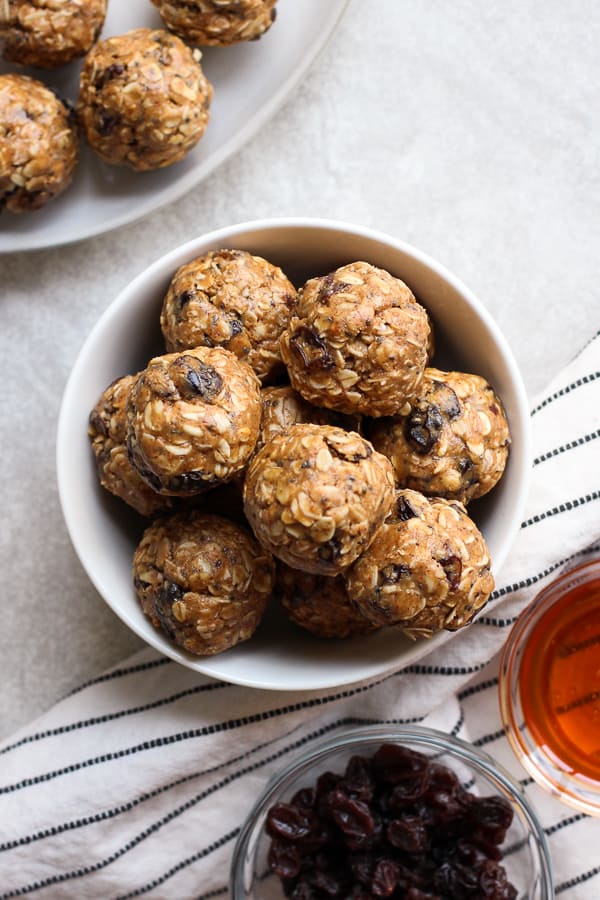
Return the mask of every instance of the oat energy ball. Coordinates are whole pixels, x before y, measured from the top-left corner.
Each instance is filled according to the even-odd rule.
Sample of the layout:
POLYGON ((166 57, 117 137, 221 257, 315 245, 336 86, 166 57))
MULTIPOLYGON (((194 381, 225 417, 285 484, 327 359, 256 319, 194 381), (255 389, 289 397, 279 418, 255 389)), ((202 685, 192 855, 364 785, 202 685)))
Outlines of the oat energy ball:
POLYGON ((143 479, 157 492, 168 495, 190 496, 232 478, 243 469, 253 450, 257 439, 261 411, 259 383, 253 371, 226 349, 200 347, 181 354, 170 354, 153 359, 138 377, 130 392, 127 408, 127 441, 130 458, 143 479))
POLYGON ((510 438, 508 425, 501 402, 490 385, 480 376, 456 372, 445 372, 432 368, 426 370, 421 387, 408 415, 378 420, 371 427, 369 436, 377 450, 392 461, 398 486, 420 491, 425 494, 460 500, 465 503, 490 491, 502 476, 509 452, 510 438))
POLYGON ((3 56, 7 60, 25 65, 47 68, 60 66, 84 55, 96 41, 103 25, 106 13, 107 0, 1 0, 0 5, 0 46, 3 45, 3 56))
POLYGON ((297 301, 295 288, 280 269, 267 261, 246 251, 225 249, 208 253, 180 267, 174 275, 163 303, 161 325, 169 352, 200 346, 223 346, 252 367, 263 383, 269 383, 285 372, 279 349, 280 336, 287 326, 297 301))
POLYGON ((288 565, 307 572, 335 576, 366 549, 391 508, 393 500, 393 476, 389 460, 374 451, 370 443, 354 432, 346 432, 337 427, 303 424, 296 425, 269 441, 249 464, 244 487, 244 506, 246 515, 260 543, 288 565))
POLYGON ((260 621, 268 603, 274 578, 274 565, 270 556, 263 550, 246 529, 221 517, 192 511, 159 519, 148 528, 134 554, 133 566, 134 586, 142 608, 155 627, 161 627, 170 638, 190 653, 203 656, 217 654, 252 636, 260 621))
POLYGON ((489 553, 483 537, 460 503, 436 498, 429 499, 414 491, 404 490, 397 493, 393 513, 378 532, 368 549, 349 570, 346 577, 348 595, 366 617, 378 625, 401 625, 409 638, 429 637, 443 629, 455 631, 465 626, 486 603, 494 586, 489 553))
POLYGON ((142 28, 99 42, 87 55, 81 74, 78 114, 81 125, 89 144, 106 163, 125 164, 138 171, 155 170, 178 162, 196 145, 207 127, 213 91, 194 52, 176 37, 165 31, 142 28))
POLYGON ((0 75, 0 210, 4 207, 15 213, 38 209, 67 188, 71 181, 78 159, 78 139, 68 108, 42 83, 22 75, 0 75))
POLYGON ((170 499, 154 492, 142 478, 129 460, 127 449, 127 425, 126 408, 128 396, 137 376, 127 375, 113 382, 103 393, 90 414, 88 432, 96 462, 99 479, 102 486, 111 493, 119 497, 143 516, 150 516, 168 509, 171 504, 170 499))
POLYGON ((373 633, 378 627, 363 616, 349 600, 343 576, 330 577, 312 574, 293 569, 280 562, 277 566, 277 573, 275 594, 292 622, 320 638, 342 638, 373 633))
POLYGON ((387 272, 365 262, 355 262, 338 269, 329 275, 309 280, 300 292, 298 310, 281 340, 281 351, 292 385, 309 402, 348 413, 360 413, 376 417, 402 412, 418 391, 426 364, 430 329, 427 314, 404 283, 387 272))
POLYGON ((353 416, 341 414, 335 411, 313 406, 306 401, 295 391, 289 386, 266 387, 261 391, 262 409, 262 414, 258 440, 256 447, 256 452, 272 438, 288 429, 293 425, 309 423, 323 425, 332 425, 346 430, 359 432, 361 425, 361 417, 357 415, 353 416))
POLYGON ((152 0, 167 28, 175 33, 188 43, 206 46, 210 45, 225 46, 248 40, 255 40, 268 30, 275 19, 276 13, 275 6, 276 0, 152 0))

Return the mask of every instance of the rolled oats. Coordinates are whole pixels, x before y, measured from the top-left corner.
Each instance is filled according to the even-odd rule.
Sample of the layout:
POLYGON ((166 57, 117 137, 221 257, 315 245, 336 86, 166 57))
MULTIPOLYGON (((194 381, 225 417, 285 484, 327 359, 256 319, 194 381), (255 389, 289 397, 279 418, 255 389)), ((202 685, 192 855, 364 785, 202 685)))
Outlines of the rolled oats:
POLYGON ((96 41, 103 25, 106 12, 107 0, 1 0, 0 5, 0 45, 5 59, 25 65, 48 68, 60 66, 84 55, 96 41))
POLYGON ((157 520, 146 530, 134 554, 133 567, 134 586, 143 611, 155 627, 160 628, 177 644, 190 653, 203 656, 220 653, 251 637, 264 614, 272 589, 274 577, 274 565, 270 555, 263 550, 246 529, 219 516, 190 511, 157 520))
POLYGON ((21 75, 0 75, 0 210, 4 207, 16 213, 40 208, 67 188, 71 181, 78 159, 78 143, 76 130, 73 126, 69 110, 51 91, 40 82, 21 75))
POLYGON ((487 601, 494 586, 489 553, 483 537, 460 503, 437 498, 428 499, 423 495, 406 489, 397 493, 393 512, 377 533, 370 546, 345 574, 348 595, 366 617, 377 625, 400 625, 409 638, 429 637, 441 630, 455 631, 467 625, 487 601))
POLYGON ((336 575, 352 562, 369 544, 393 503, 393 476, 389 460, 374 451, 370 443, 356 433, 329 426, 298 424, 272 438, 253 459, 249 465, 244 487, 244 506, 247 517, 258 540, 277 557, 292 567, 317 574, 336 575))
POLYGON ((404 283, 387 272, 364 262, 356 262, 339 268, 329 275, 309 280, 299 293, 298 310, 281 338, 281 351, 293 387, 309 402, 348 413, 360 413, 376 417, 398 413, 417 393, 427 360, 430 327, 427 315, 404 283))
POLYGON ((425 373, 417 398, 413 400, 409 414, 375 421, 369 429, 369 436, 377 450, 392 461, 398 486, 449 499, 457 499, 465 503, 490 491, 503 474, 509 452, 510 436, 508 424, 501 402, 490 385, 480 376, 456 372, 444 372, 430 367, 425 373))
POLYGON ((234 44, 242 41, 255 40, 268 30, 275 19, 275 0, 152 0, 167 27, 188 43, 204 46, 212 45, 223 46, 234 44))
POLYGON ((89 143, 106 163, 125 164, 139 171, 151 170, 168 166, 181 160, 201 138, 207 126, 213 90, 192 50, 178 38, 165 31, 140 28, 98 43, 87 56, 81 74, 78 114, 83 131, 89 143))

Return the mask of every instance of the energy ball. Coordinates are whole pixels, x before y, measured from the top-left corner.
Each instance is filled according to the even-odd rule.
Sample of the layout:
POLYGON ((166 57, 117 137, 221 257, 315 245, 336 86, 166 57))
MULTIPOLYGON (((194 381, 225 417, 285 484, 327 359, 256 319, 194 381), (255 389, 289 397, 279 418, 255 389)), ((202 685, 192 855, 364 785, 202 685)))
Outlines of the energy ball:
POLYGON ((161 326, 169 353, 199 346, 223 346, 250 365, 264 384, 275 380, 285 372, 279 349, 280 336, 288 324, 297 301, 297 291, 281 270, 264 259, 241 250, 221 250, 210 252, 180 267, 174 275, 164 300, 161 315, 161 326))
POLYGON ((281 339, 281 351, 293 387, 309 402, 348 413, 360 413, 375 417, 397 414, 408 409, 407 405, 417 394, 426 364, 430 329, 427 314, 404 283, 387 272, 365 262, 355 262, 340 268, 328 275, 309 280, 299 293, 298 310, 281 339))
POLYGON ((270 596, 274 578, 274 565, 270 556, 263 550, 246 529, 222 517, 192 511, 158 519, 146 531, 134 554, 133 567, 134 586, 143 611, 155 627, 160 628, 178 645, 194 655, 205 656, 220 653, 251 637, 260 622, 270 596))
POLYGON ((127 375, 113 382, 103 393, 90 414, 88 432, 96 462, 99 479, 102 486, 111 493, 123 500, 143 516, 150 516, 168 509, 171 505, 170 499, 154 492, 141 477, 130 461, 127 452, 127 424, 126 407, 128 396, 137 376, 127 375))
POLYGON ((253 450, 257 439, 261 410, 259 381, 249 367, 226 349, 200 347, 181 354, 171 354, 154 358, 138 377, 130 392, 127 407, 127 442, 130 459, 144 480, 158 493, 177 496, 190 496, 230 479, 243 469, 253 450))
POLYGON ((3 56, 7 60, 21 64, 45 68, 58 67, 86 54, 95 42, 102 28, 106 13, 107 0, 4 0, 0 5, 0 43, 3 47, 3 56))
POLYGON ((369 547, 346 574, 348 595, 366 617, 376 625, 400 625, 409 638, 430 637, 442 629, 455 631, 467 625, 487 601, 494 586, 489 552, 483 537, 460 503, 437 498, 429 499, 413 490, 398 491, 392 514, 379 531, 369 547))
POLYGON ((268 30, 275 19, 276 12, 275 7, 276 0, 152 0, 167 28, 175 33, 188 43, 204 46, 212 45, 221 46, 228 46, 242 41, 255 40, 268 30))
POLYGON ((269 441, 249 464, 244 487, 244 506, 247 519, 261 544, 285 563, 302 571, 334 576, 354 561, 367 547, 390 510, 394 498, 392 465, 358 434, 330 426, 298 424, 269 441))
POLYGON ((313 406, 307 402, 290 386, 264 388, 261 392, 262 412, 260 430, 255 452, 262 448, 272 438, 282 433, 293 425, 310 423, 321 425, 330 425, 342 428, 346 430, 359 432, 361 425, 361 416, 349 416, 330 410, 313 406))
POLYGON ((4 207, 15 213, 38 209, 67 188, 71 181, 78 159, 78 141, 69 110, 51 91, 40 82, 22 75, 0 75, 0 210, 4 207))
POLYGON ((193 51, 178 38, 165 31, 140 28, 98 43, 87 56, 81 74, 78 114, 81 125, 88 142, 97 154, 108 164, 125 164, 138 171, 154 170, 174 164, 183 158, 199 141, 207 127, 213 90, 203 73, 198 57, 198 51, 193 51))
POLYGON ((348 597, 345 583, 342 576, 330 577, 302 572, 291 568, 282 563, 278 563, 275 594, 292 622, 320 638, 342 638, 373 633, 377 627, 358 612, 348 597))
POLYGON ((409 414, 388 419, 380 419, 373 424, 369 435, 376 449, 391 459, 398 486, 449 499, 457 499, 464 503, 490 492, 502 476, 508 456, 510 441, 509 428, 501 402, 485 379, 479 376, 457 372, 444 372, 430 367, 425 373, 418 397, 412 402, 409 414))

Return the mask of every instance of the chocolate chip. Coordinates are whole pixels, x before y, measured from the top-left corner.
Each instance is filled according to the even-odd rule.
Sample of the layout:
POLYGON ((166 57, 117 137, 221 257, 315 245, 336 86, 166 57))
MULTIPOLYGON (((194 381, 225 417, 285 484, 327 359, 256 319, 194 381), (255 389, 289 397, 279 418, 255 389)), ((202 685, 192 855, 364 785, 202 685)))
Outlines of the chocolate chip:
POLYGON ((440 407, 450 420, 452 420, 460 416, 462 412, 460 402, 454 390, 448 385, 444 383, 439 386, 440 390, 436 392, 436 400, 440 407))
POLYGON ((404 496, 400 496, 396 503, 396 518, 400 521, 405 521, 418 516, 417 512, 413 508, 409 502, 404 496))
POLYGON ((315 368, 330 369, 334 367, 334 361, 330 351, 324 339, 314 330, 306 326, 301 326, 295 332, 290 339, 290 347, 295 354, 299 356, 306 368, 315 368))
POLYGON ((405 438, 415 452, 421 455, 425 455, 431 451, 438 439, 443 423, 443 418, 439 407, 435 404, 430 404, 422 408, 415 408, 406 420, 404 431, 405 438))
POLYGON ((341 543, 335 536, 320 547, 318 551, 318 555, 321 560, 328 562, 334 562, 339 559, 341 552, 341 543))
POLYGON ((338 281, 334 278, 333 274, 329 274, 322 279, 317 299, 317 302, 322 304, 327 305, 331 297, 337 293, 348 289, 349 285, 344 282, 338 281))
POLYGON ((179 294, 176 300, 176 304, 179 309, 183 309, 184 306, 192 300, 194 296, 192 292, 186 290, 179 294))
POLYGON ((384 567, 380 570, 381 580, 383 584, 395 584, 402 578, 410 575, 410 567, 403 563, 398 564, 391 564, 384 567))
POLYGON ((438 561, 442 568, 443 568, 451 590, 455 590, 459 587, 462 571, 462 562, 460 558, 455 555, 450 555, 438 561))
POLYGON ((229 322, 231 334, 231 338, 235 337, 243 332, 243 325, 241 321, 237 319, 233 319, 229 322))
POLYGON ((202 362, 194 357, 185 355, 178 357, 170 367, 173 381, 177 386, 182 397, 190 399, 200 397, 206 402, 210 403, 220 394, 223 388, 223 380, 215 368, 202 362))
POLYGON ((101 136, 107 136, 111 134, 117 126, 120 120, 118 115, 112 115, 102 112, 100 115, 100 121, 98 125, 98 131, 101 136))

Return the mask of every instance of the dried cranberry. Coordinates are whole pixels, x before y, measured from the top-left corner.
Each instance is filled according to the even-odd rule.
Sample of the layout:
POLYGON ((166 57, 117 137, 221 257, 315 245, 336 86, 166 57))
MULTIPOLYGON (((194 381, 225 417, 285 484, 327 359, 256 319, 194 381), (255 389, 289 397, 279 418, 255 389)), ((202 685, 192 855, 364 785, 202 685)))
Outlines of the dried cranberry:
POLYGON ((273 806, 268 813, 266 823, 266 830, 271 837, 293 842, 303 838, 310 834, 313 823, 306 813, 289 804, 281 803, 273 806))

